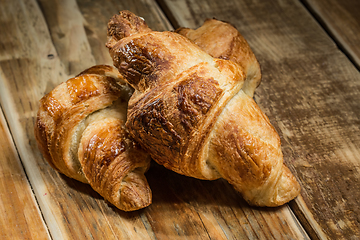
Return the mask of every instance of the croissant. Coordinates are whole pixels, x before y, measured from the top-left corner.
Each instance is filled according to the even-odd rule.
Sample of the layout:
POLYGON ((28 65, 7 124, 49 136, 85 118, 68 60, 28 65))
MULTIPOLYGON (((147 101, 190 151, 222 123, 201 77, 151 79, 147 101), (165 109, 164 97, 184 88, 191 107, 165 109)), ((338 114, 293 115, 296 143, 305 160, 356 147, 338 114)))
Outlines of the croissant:
POLYGON ((151 203, 151 192, 144 174, 149 167, 151 157, 133 141, 129 137, 125 127, 126 115, 128 99, 132 93, 132 88, 125 83, 119 73, 114 67, 105 65, 98 65, 88 69, 76 76, 59 85, 41 99, 35 126, 35 135, 40 150, 45 158, 53 168, 69 177, 88 184, 108 201, 121 210, 130 211, 146 207, 151 203))
POLYGON ((226 22, 220 21, 216 19, 207 19, 202 26, 195 30, 183 27, 176 30, 175 32, 185 36, 214 58, 218 58, 230 60, 240 65, 246 75, 242 89, 247 94, 252 97, 261 80, 261 72, 259 63, 256 58, 249 45, 245 39, 234 26, 226 22))
POLYGON ((250 96, 242 90, 246 76, 240 65, 232 61, 212 57, 182 35, 172 32, 161 32, 153 31, 148 27, 143 19, 128 11, 121 11, 119 15, 115 15, 108 21, 108 40, 106 45, 116 67, 124 78, 135 90, 129 101, 126 125, 130 135, 147 151, 156 162, 180 174, 200 179, 212 180, 222 178, 226 180, 239 192, 249 204, 259 206, 279 206, 293 199, 299 194, 300 186, 288 168, 284 165, 279 136, 265 115, 250 96))

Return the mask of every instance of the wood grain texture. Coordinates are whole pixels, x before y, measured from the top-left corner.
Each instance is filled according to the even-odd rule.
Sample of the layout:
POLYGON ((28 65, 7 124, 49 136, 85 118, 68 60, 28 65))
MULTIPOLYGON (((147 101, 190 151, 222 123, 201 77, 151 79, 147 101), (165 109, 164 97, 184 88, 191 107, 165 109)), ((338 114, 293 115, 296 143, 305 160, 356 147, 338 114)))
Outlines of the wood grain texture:
POLYGON ((232 187, 225 180, 208 181, 204 181, 180 175, 166 169, 154 163, 150 169, 148 175, 149 183, 153 191, 153 203, 145 212, 149 224, 152 228, 157 239, 308 239, 307 235, 292 214, 287 205, 277 208, 258 208, 250 207, 232 187))
POLYGON ((255 99, 268 116, 281 136, 285 162, 300 181, 303 189, 302 194, 303 201, 296 200, 298 215, 307 220, 303 223, 313 238, 348 239, 360 237, 360 211, 359 207, 360 192, 356 189, 360 179, 360 153, 358 148, 360 141, 359 129, 360 125, 360 75, 357 70, 300 2, 291 0, 271 1, 177 1, 167 0, 162 1, 178 25, 192 28, 200 26, 204 18, 216 18, 233 23, 247 39, 262 67, 263 80, 255 94, 255 99))
POLYGON ((39 99, 46 93, 75 74, 76 69, 84 69, 95 63, 108 63, 104 48, 100 49, 101 42, 105 40, 106 26, 96 22, 106 21, 106 14, 112 15, 123 9, 129 9, 146 18, 150 27, 159 30, 172 29, 155 3, 151 1, 130 2, 79 1, 78 5, 73 1, 68 0, 64 2, 50 1, 21 0, 9 1, 1 0, 0 29, 1 34, 0 43, 0 100, 23 165, 34 192, 52 239, 257 239, 307 239, 307 235, 292 214, 287 205, 276 209, 253 208, 248 206, 237 192, 224 181, 202 181, 181 176, 154 164, 146 175, 153 191, 153 204, 144 210, 128 213, 123 212, 106 203, 91 187, 59 174, 49 166, 38 151, 34 137, 33 128, 39 99))
POLYGON ((148 21, 153 23, 155 29, 160 30, 171 29, 171 26, 163 14, 154 1, 144 0, 140 1, 100 1, 78 0, 80 1, 68 0, 59 2, 55 1, 39 0, 38 2, 50 31, 50 34, 59 58, 64 66, 65 70, 68 75, 75 75, 83 70, 84 66, 89 67, 96 64, 113 64, 105 44, 107 39, 106 25, 109 19, 120 11, 125 9, 136 12, 148 21))
POLYGON ((144 18, 147 22, 151 23, 154 29, 160 31, 173 29, 172 28, 167 19, 157 5, 155 1, 144 0, 138 1, 126 1, 118 0, 109 2, 109 1, 78 0, 77 3, 84 20, 84 26, 87 38, 90 44, 92 53, 97 64, 113 64, 107 48, 105 46, 107 39, 107 24, 109 20, 113 15, 118 14, 120 10, 128 10, 136 13, 144 18))
POLYGON ((326 1, 322 0, 303 0, 303 1, 316 18, 329 33, 337 43, 341 49, 342 49, 346 52, 348 56, 354 63, 359 70, 360 67, 360 50, 359 46, 360 40, 360 14, 359 16, 360 8, 360 2, 356 0, 330 0, 326 1))
POLYGON ((93 56, 91 53, 90 45, 86 37, 84 26, 83 18, 77 6, 77 2, 72 0, 56 1, 39 0, 38 2, 50 32, 51 39, 57 52, 56 56, 61 61, 63 69, 67 75, 75 75, 84 70, 84 67, 88 68, 96 64, 93 56))
POLYGON ((0 191, 0 239, 50 239, 45 223, 44 223, 36 201, 19 158, 1 108, 0 109, 0 191))

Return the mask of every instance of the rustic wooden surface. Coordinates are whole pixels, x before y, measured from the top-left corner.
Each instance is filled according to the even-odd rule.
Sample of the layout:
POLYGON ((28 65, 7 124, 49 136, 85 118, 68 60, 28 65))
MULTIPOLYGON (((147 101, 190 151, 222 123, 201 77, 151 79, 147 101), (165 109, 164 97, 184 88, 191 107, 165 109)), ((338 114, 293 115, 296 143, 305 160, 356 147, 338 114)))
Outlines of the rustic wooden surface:
MULTIPOLYGON (((307 8, 298 0, 272 1, 214 1, 210 0, 182 1, 163 0, 158 3, 149 0, 133 1, 111 1, 67 0, 63 1, 29 0, 0 1, 0 101, 5 119, 1 116, 0 183, 1 239, 231 239, 360 239, 359 181, 360 105, 360 74, 348 57, 339 50, 335 44, 344 40, 332 39, 312 15, 316 11, 309 8, 319 1, 308 1, 307 8), (43 159, 37 148, 33 133, 33 126, 39 99, 57 85, 86 68, 96 64, 112 64, 105 45, 106 37, 106 23, 112 15, 125 8, 143 17, 154 30, 171 30, 180 26, 198 28, 206 18, 214 17, 231 22, 236 26, 249 42, 262 66, 263 81, 255 95, 255 99, 268 116, 281 136, 286 164, 300 181, 302 188, 301 196, 290 203, 278 208, 254 208, 247 205, 238 194, 224 181, 202 181, 178 175, 154 163, 146 175, 153 192, 153 204, 148 208, 130 213, 121 212, 108 204, 88 186, 57 173, 43 159), (22 190, 15 193, 9 194, 9 188, 22 190)), ((339 25, 338 19, 343 21, 336 31, 354 43, 358 40, 356 14, 352 16, 337 14, 324 17, 325 11, 317 16, 330 25, 339 25)), ((331 9, 335 14, 339 8, 357 12, 339 0, 331 9)), ((350 54, 356 55, 359 48, 353 43, 350 54)))
POLYGON ((333 38, 338 45, 343 50, 359 69, 360 67, 360 50, 359 46, 360 40, 360 16, 359 12, 360 6, 360 1, 356 0, 326 0, 328 1, 320 0, 303 0, 307 7, 318 20, 333 38))
POLYGON ((0 109, 0 157, 1 161, 0 168, 0 233, 0 239, 48 239, 49 237, 46 227, 41 216, 40 210, 32 193, 31 187, 28 181, 14 144, 1 108, 0 109))

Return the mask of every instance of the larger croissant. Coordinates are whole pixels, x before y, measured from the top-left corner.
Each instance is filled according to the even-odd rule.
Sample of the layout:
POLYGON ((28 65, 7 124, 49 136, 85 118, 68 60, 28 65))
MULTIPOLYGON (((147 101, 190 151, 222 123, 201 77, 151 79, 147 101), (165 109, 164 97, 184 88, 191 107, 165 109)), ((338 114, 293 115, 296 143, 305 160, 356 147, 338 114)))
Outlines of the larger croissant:
POLYGON ((125 125, 128 98, 132 94, 132 89, 126 85, 118 71, 113 67, 105 65, 98 65, 88 69, 76 76, 59 85, 41 99, 35 127, 35 135, 40 149, 46 160, 58 171, 72 178, 88 184, 108 201, 120 209, 126 211, 131 211, 146 207, 150 204, 152 199, 151 192, 144 174, 150 163, 150 156, 128 137, 125 125))
POLYGON ((143 19, 127 11, 123 11, 111 18, 108 24, 108 47, 115 66, 135 90, 129 102, 126 126, 130 134, 143 148, 147 150, 155 161, 178 173, 196 178, 209 180, 224 178, 238 190, 251 205, 264 206, 278 206, 291 200, 299 194, 300 188, 295 178, 284 164, 279 137, 269 120, 249 95, 245 94, 242 88, 244 84, 245 74, 239 65, 231 61, 212 57, 186 38, 174 32, 158 32, 150 30, 143 19))

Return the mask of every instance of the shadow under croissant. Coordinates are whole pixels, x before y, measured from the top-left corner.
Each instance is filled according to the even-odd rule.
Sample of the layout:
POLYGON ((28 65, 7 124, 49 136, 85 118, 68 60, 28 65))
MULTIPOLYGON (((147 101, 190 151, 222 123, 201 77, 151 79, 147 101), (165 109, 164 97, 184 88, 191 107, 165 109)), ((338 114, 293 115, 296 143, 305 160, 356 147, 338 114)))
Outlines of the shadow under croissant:
POLYGON ((148 181, 153 193, 153 203, 148 207, 150 208, 159 205, 167 205, 172 208, 175 205, 182 205, 182 207, 198 208, 199 207, 211 207, 215 206, 217 207, 240 208, 250 208, 255 211, 277 211, 281 207, 263 207, 251 206, 243 199, 242 195, 238 192, 224 179, 210 180, 202 180, 178 174, 152 161, 149 171, 146 174, 148 181))
POLYGON ((89 184, 83 183, 81 182, 66 176, 66 175, 59 173, 58 173, 61 179, 64 181, 68 188, 70 188, 74 190, 80 194, 86 195, 92 198, 97 199, 104 199, 101 195, 94 190, 93 189, 89 184))
MULTIPOLYGON (((83 183, 74 179, 70 178, 63 174, 59 173, 57 173, 64 182, 65 183, 67 188, 69 188, 73 190, 79 195, 85 196, 85 198, 91 198, 95 200, 94 202, 95 202, 99 205, 107 206, 110 211, 122 217, 122 218, 129 219, 140 214, 145 210, 141 209, 133 211, 124 211, 119 209, 111 203, 105 199, 88 184, 83 183)), ((90 206, 88 201, 84 204, 81 202, 84 201, 84 197, 76 197, 75 200, 79 206, 80 209, 82 205, 88 205, 86 206, 88 207, 92 207, 90 206)), ((100 207, 101 209, 101 206, 91 206, 94 208, 100 207)))
POLYGON ((170 207, 176 204, 182 204, 196 206, 203 206, 210 205, 236 207, 249 206, 239 193, 234 190, 232 186, 223 179, 211 180, 213 181, 206 180, 202 180, 178 174, 154 162, 153 161, 147 174, 147 178, 150 186, 153 192, 153 205, 161 205, 165 204, 170 206, 170 207))
POLYGON ((169 170, 153 161, 149 170, 145 174, 153 194, 152 204, 146 208, 130 212, 125 212, 117 208, 92 189, 90 185, 78 181, 70 178, 62 174, 58 174, 67 186, 80 194, 95 199, 99 204, 99 201, 104 203, 114 212, 125 218, 130 218, 139 214, 153 214, 156 210, 156 214, 160 214, 166 211, 170 212, 176 219, 176 212, 186 209, 197 211, 204 209, 215 212, 219 211, 219 208, 235 208, 244 210, 249 208, 252 211, 257 211, 276 212, 280 207, 262 207, 250 206, 234 188, 224 179, 219 179, 211 181, 198 179, 181 175, 169 170))

